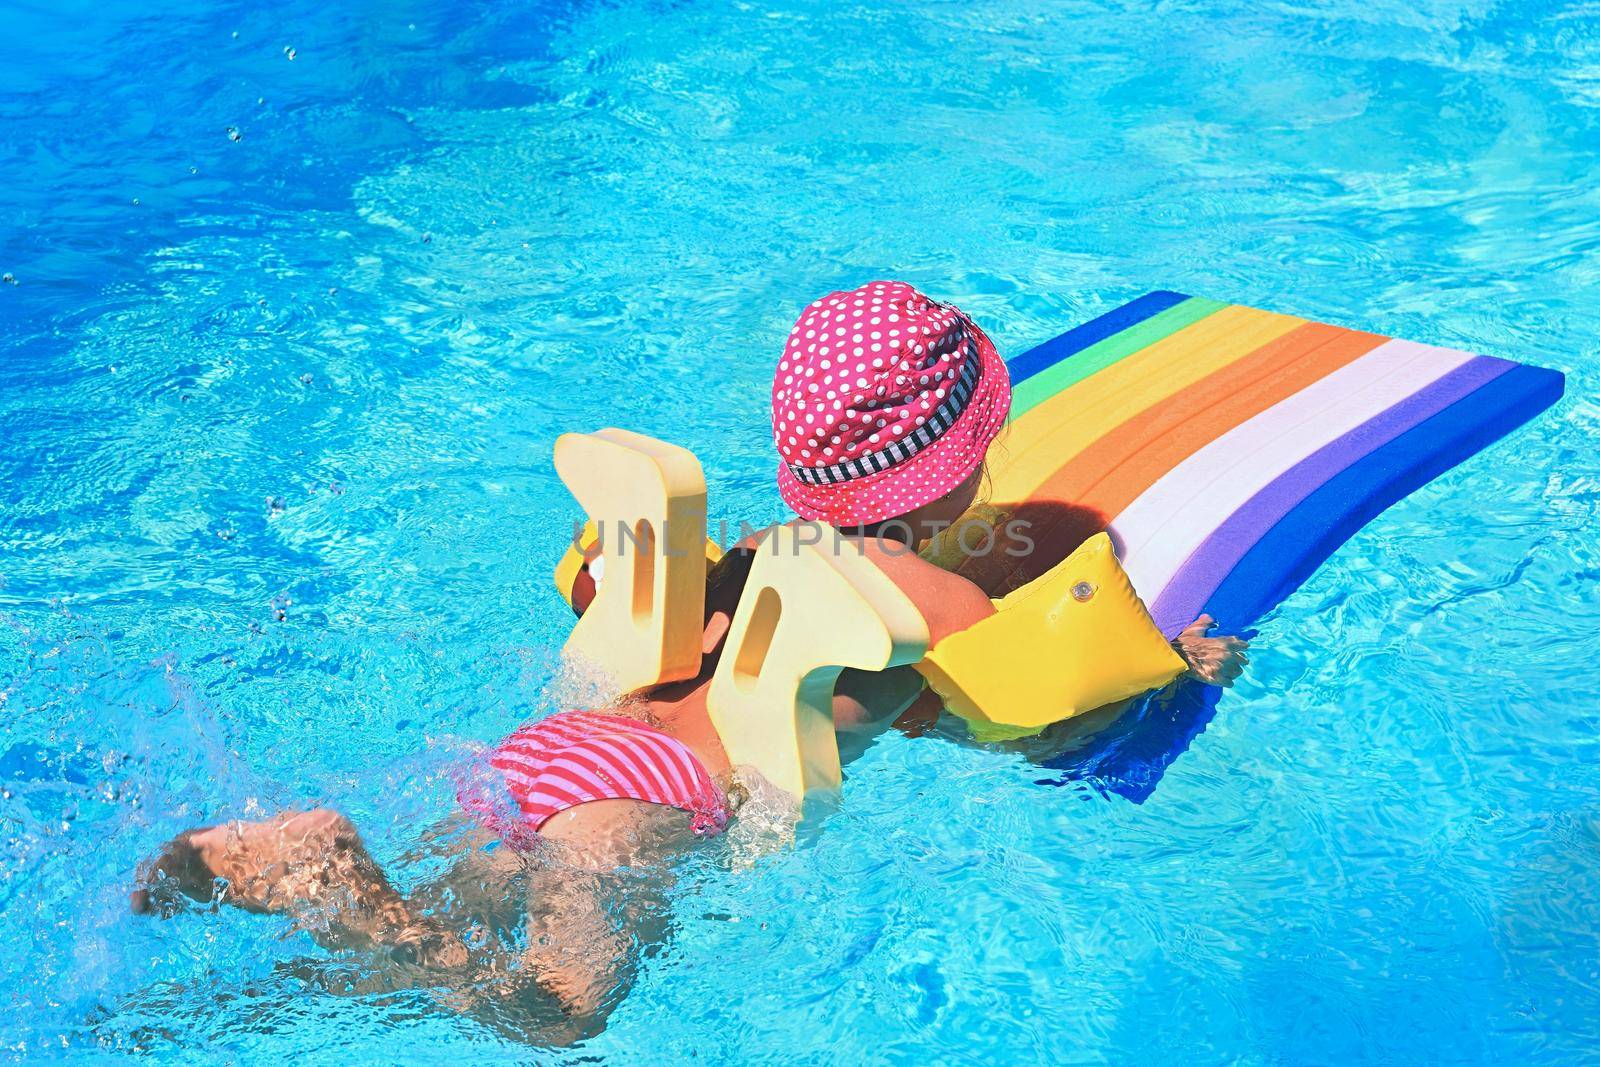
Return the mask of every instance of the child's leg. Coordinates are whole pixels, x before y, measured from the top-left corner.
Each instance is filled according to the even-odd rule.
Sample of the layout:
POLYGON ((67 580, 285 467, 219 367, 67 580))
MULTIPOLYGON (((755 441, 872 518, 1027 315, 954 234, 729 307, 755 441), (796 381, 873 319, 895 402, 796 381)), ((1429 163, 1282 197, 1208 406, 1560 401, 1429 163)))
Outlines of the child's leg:
POLYGON ((319 809, 307 812, 288 812, 260 822, 235 822, 189 831, 174 838, 146 868, 131 901, 135 912, 170 914, 180 904, 179 893, 206 903, 215 899, 255 912, 289 914, 300 920, 319 942, 331 947, 385 948, 402 960, 438 967, 457 968, 466 962, 466 951, 459 938, 428 917, 416 914, 387 880, 348 819, 332 810, 319 809))
POLYGON ((662 862, 674 851, 694 841, 686 814, 675 809, 632 800, 614 799, 586 803, 559 813, 540 829, 545 848, 529 868, 528 944, 522 962, 575 1020, 601 1021, 628 983, 636 945, 661 938, 671 872, 662 862))

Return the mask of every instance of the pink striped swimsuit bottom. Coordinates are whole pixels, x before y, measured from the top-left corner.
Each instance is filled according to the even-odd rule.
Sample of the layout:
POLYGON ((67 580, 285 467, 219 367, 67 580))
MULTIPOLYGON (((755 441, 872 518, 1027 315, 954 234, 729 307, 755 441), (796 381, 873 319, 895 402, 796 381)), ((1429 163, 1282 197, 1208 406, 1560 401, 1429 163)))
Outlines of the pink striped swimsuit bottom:
POLYGON ((674 807, 691 814, 695 833, 709 836, 722 832, 728 817, 724 795, 697 756, 677 738, 635 719, 593 712, 564 712, 518 729, 489 754, 488 765, 501 776, 518 812, 517 826, 507 826, 497 812, 505 806, 491 802, 477 789, 463 788, 459 798, 464 807, 501 833, 513 847, 559 812, 593 800, 626 799, 674 807))

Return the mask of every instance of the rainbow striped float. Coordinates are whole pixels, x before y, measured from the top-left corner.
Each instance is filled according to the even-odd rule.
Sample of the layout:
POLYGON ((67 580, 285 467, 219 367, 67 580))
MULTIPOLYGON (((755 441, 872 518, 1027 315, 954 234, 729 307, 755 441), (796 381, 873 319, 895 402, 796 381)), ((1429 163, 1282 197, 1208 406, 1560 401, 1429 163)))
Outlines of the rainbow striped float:
POLYGON ((971 561, 962 570, 995 596, 1035 578, 1094 531, 1109 529, 1130 578, 1168 635, 1206 611, 1232 631, 1246 627, 1288 595, 1355 531, 1391 504, 1527 421, 1562 396, 1564 378, 1558 372, 1172 292, 1152 292, 1009 361, 1014 383, 1012 424, 991 456, 992 502, 1002 514, 1024 519, 1037 550, 1020 559, 999 551, 971 561))

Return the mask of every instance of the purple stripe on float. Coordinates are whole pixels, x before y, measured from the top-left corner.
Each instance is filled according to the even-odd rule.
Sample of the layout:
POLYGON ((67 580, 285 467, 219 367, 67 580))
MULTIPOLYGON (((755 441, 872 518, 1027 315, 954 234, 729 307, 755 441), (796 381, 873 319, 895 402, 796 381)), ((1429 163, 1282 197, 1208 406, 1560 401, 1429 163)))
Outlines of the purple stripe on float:
POLYGON ((1223 522, 1188 558, 1150 608, 1157 625, 1169 638, 1195 619, 1213 593, 1254 544, 1308 495, 1357 461, 1455 403, 1517 365, 1511 362, 1480 355, 1324 447, 1269 484, 1223 522))

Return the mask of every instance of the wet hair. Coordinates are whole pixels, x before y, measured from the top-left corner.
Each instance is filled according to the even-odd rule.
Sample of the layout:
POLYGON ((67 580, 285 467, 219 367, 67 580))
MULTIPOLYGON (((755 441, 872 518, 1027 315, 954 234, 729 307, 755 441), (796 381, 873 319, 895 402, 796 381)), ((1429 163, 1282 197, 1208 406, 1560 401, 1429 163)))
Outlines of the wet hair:
POLYGON ((715 612, 720 610, 732 615, 745 589, 757 551, 754 547, 742 546, 730 549, 714 564, 708 569, 706 582, 705 619, 707 623, 715 612))
MULTIPOLYGON (((731 614, 735 610, 749 576, 756 549, 747 546, 732 548, 707 569, 704 623, 708 623, 715 609, 720 608, 731 614)), ((575 616, 581 617, 586 609, 578 606, 575 597, 569 604, 575 616)), ((589 572, 589 561, 581 565, 580 574, 589 572)))

